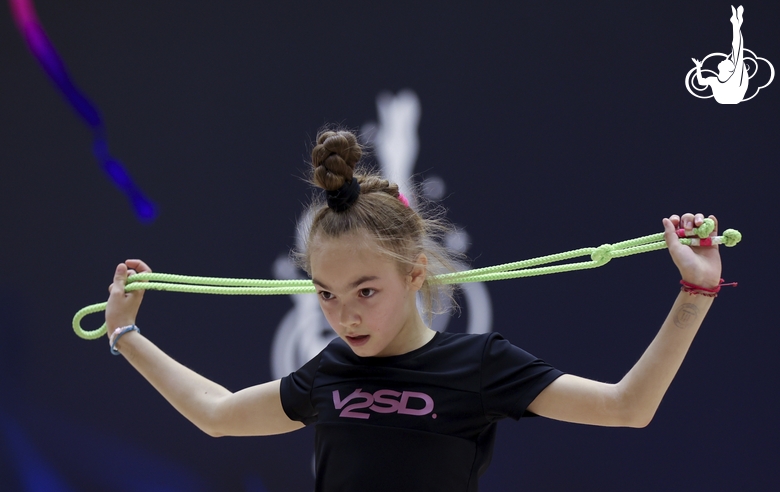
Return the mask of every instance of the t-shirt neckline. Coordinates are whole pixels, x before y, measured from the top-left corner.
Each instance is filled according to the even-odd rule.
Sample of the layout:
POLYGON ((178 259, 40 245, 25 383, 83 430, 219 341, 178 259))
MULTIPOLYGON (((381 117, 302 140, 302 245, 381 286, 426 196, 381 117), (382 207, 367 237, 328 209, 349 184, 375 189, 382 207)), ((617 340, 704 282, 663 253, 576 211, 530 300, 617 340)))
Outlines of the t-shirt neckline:
POLYGON ((372 365, 379 365, 396 362, 415 357, 433 348, 441 337, 441 332, 436 331, 431 339, 422 346, 413 350, 402 354, 382 357, 375 356, 367 357, 362 357, 355 355, 361 363, 364 363, 372 365))

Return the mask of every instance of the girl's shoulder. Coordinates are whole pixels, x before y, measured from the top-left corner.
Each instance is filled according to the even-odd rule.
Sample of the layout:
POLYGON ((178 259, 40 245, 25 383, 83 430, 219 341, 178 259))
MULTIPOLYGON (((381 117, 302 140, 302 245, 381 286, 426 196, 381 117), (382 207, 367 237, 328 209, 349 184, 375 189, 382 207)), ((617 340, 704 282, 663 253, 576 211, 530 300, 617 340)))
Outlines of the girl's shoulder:
POLYGON ((439 341, 438 345, 444 347, 452 345, 462 347, 471 347, 475 348, 479 347, 483 348, 491 344, 502 341, 506 343, 510 343, 498 332, 476 333, 456 333, 442 332, 437 334, 439 341))

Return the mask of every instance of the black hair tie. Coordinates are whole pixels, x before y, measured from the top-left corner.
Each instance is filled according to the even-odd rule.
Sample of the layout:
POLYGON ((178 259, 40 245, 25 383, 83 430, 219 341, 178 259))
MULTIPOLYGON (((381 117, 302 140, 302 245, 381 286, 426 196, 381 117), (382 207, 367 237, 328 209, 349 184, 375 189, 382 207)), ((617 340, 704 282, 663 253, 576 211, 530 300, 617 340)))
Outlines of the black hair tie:
POLYGON ((330 208, 337 212, 342 212, 348 209, 357 199, 360 193, 360 187, 357 179, 354 178, 348 182, 345 182, 338 190, 326 190, 327 199, 327 203, 330 208))

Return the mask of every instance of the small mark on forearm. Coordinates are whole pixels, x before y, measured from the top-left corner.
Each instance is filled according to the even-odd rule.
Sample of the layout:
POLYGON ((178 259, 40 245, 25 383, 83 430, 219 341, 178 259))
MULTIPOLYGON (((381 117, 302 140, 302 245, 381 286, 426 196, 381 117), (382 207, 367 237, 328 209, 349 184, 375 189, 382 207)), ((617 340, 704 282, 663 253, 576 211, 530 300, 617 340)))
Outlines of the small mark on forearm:
POLYGON ((674 322, 677 327, 682 328, 687 328, 693 324, 698 319, 699 313, 699 309, 693 304, 687 303, 683 304, 677 312, 675 316, 674 322))

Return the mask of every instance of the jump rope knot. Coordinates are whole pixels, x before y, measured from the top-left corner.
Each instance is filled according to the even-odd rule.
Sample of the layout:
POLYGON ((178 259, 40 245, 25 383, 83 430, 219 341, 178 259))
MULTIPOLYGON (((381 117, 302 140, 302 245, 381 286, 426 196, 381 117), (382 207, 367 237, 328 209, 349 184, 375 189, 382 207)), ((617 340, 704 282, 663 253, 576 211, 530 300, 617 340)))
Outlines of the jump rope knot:
POLYGON ((599 266, 603 265, 609 262, 612 258, 612 252, 616 249, 610 244, 604 244, 594 250, 594 252, 591 255, 591 259, 595 262, 599 264, 599 266))
POLYGON ((714 220, 709 218, 705 218, 701 226, 694 228, 690 231, 686 231, 685 229, 680 229, 676 230, 678 237, 683 238, 696 236, 702 239, 709 237, 715 228, 715 224, 714 220))
POLYGON ((722 240, 722 244, 728 247, 732 247, 741 241, 742 237, 741 233, 737 230, 731 229, 727 229, 723 234, 722 240))

